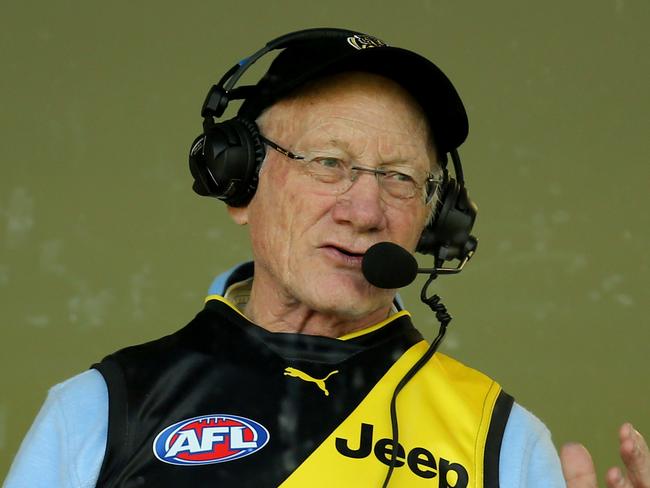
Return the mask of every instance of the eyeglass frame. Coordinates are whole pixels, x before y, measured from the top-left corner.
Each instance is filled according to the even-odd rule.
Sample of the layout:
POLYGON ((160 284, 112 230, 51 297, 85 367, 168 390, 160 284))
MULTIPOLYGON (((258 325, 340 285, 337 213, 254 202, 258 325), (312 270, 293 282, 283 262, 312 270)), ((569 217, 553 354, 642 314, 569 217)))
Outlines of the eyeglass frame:
MULTIPOLYGON (((388 171, 380 168, 374 168, 355 165, 349 167, 348 173, 346 177, 351 183, 349 189, 356 180, 351 171, 364 172, 374 175, 377 180, 379 185, 383 190, 383 184, 379 177, 387 175, 389 173, 395 173, 402 174, 412 179, 417 190, 425 189, 425 204, 429 204, 433 198, 437 190, 444 180, 444 178, 436 178, 431 172, 426 172, 426 177, 423 184, 418 184, 411 175, 392 170, 388 171)), ((275 142, 260 134, 259 137, 261 141, 279 153, 292 160, 310 162, 306 160, 305 156, 301 156, 290 151, 284 148, 275 142)), ((416 195, 409 197, 398 197, 391 195, 395 198, 402 200, 409 200, 415 197, 416 195)))

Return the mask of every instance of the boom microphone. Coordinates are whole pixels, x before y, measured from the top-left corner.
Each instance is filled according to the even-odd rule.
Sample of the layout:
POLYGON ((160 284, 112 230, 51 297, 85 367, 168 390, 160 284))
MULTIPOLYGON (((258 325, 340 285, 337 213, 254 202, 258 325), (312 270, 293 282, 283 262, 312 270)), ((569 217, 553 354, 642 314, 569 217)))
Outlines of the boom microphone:
POLYGON ((362 263, 362 272, 367 281, 378 288, 391 289, 401 288, 408 285, 413 282, 417 275, 418 271, 418 264, 414 256, 405 249, 395 243, 389 242, 380 242, 370 247, 363 256, 362 263))
POLYGON ((393 289, 400 288, 408 285, 414 280, 418 273, 426 273, 430 275, 421 292, 421 300, 431 308, 440 324, 440 328, 438 334, 426 351, 410 369, 405 373, 396 386, 392 395, 389 409, 391 422, 392 444, 389 466, 382 488, 387 488, 394 470, 397 466, 399 442, 399 435, 397 405, 397 397, 404 387, 413 377, 431 358, 437 350, 444 336, 451 317, 437 295, 427 296, 427 290, 429 286, 437 277, 439 273, 446 274, 458 273, 474 252, 468 252, 457 268, 445 268, 441 267, 425 268, 418 268, 418 264, 414 256, 401 246, 391 242, 380 242, 370 247, 366 252, 362 260, 362 272, 367 281, 378 288, 393 289))

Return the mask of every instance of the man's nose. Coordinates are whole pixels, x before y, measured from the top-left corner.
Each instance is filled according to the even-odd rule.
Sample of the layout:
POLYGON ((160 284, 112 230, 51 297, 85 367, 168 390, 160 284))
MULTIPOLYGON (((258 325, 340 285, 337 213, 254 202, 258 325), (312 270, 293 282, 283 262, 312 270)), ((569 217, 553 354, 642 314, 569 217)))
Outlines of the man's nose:
POLYGON ((345 223, 351 225, 357 230, 363 232, 382 230, 386 225, 385 204, 382 198, 382 191, 375 173, 362 171, 356 174, 349 189, 337 197, 337 201, 333 213, 334 220, 340 223, 345 223))

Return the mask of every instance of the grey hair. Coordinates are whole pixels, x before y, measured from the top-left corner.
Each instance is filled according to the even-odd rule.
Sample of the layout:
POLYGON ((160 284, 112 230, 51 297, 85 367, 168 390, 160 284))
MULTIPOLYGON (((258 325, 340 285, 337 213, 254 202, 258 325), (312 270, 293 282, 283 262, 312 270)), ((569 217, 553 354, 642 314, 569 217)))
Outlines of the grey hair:
POLYGON ((428 203, 429 211, 425 224, 427 226, 432 222, 435 217, 437 209, 440 203, 442 192, 442 187, 444 183, 445 172, 443 168, 445 160, 439 157, 437 157, 430 174, 432 175, 435 180, 439 182, 436 186, 433 196, 430 199, 428 203))

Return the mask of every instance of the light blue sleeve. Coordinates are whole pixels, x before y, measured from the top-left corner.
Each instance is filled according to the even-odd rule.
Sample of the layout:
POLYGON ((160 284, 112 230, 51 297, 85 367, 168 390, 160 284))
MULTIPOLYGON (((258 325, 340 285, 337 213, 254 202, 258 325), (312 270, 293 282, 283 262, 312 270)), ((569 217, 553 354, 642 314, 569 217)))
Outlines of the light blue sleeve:
POLYGON ((515 403, 510 414, 505 430, 501 449, 499 475, 501 488, 565 488, 566 485, 561 470, 561 466, 557 452, 552 442, 550 432, 542 422, 532 414, 519 405, 515 403))
POLYGON ((94 488, 103 461, 107 437, 108 411, 108 394, 105 382, 100 373, 95 370, 89 370, 51 388, 44 404, 22 443, 3 486, 5 488, 94 488))
MULTIPOLYGON (((51 388, 45 402, 22 443, 2 488, 94 488, 101 468, 106 447, 108 426, 108 393, 105 381, 97 370, 89 370, 51 388)), ((216 277, 210 286, 208 293, 223 295, 226 282, 231 273, 244 263, 240 263, 216 277)))

